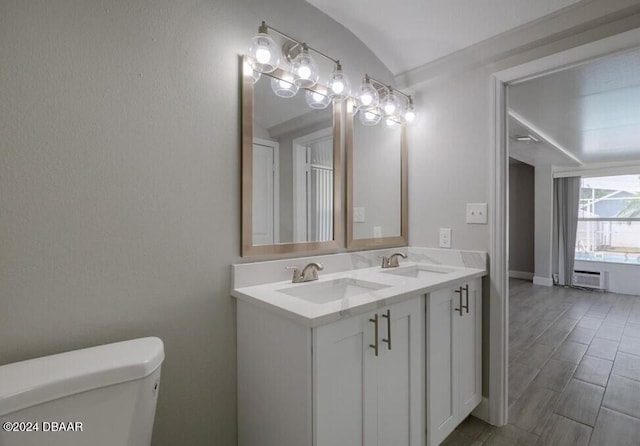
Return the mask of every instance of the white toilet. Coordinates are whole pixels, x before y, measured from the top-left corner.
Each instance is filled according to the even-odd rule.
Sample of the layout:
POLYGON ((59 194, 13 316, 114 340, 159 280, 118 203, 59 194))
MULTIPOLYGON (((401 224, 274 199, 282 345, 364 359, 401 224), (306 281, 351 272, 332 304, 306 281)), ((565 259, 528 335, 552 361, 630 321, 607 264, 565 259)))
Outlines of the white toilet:
POLYGON ((148 337, 69 352, 0 366, 0 446, 146 446, 150 445, 164 351, 162 340, 154 337, 148 337))

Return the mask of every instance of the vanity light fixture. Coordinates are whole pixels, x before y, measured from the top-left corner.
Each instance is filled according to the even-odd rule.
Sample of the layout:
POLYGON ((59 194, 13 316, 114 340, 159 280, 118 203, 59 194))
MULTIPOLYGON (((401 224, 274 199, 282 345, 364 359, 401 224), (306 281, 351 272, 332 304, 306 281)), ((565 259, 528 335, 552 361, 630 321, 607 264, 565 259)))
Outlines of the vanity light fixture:
MULTIPOLYGON (((343 71, 340 61, 268 25, 263 20, 257 34, 252 38, 248 53, 249 63, 254 71, 254 84, 260 77, 260 73, 271 73, 278 68, 292 77, 283 79, 272 78, 271 87, 276 95, 287 98, 295 96, 300 88, 307 89, 305 96, 306 102, 311 108, 318 109, 326 108, 333 99, 340 100, 352 97, 350 83, 343 71), (327 91, 320 92, 315 88, 320 76, 318 66, 311 52, 333 62, 334 69, 327 82, 327 91), (269 34, 270 30, 284 39, 284 44, 280 47, 269 34), (280 62, 288 62, 291 66, 284 68, 280 62)), ((391 119, 392 124, 411 124, 417 119, 412 97, 365 74, 361 86, 353 95, 356 111, 360 113, 360 120, 365 125, 377 125, 384 117, 391 119)))
MULTIPOLYGON (((394 126, 398 124, 411 124, 415 123, 417 116, 414 105, 413 98, 399 90, 393 88, 370 76, 365 74, 362 84, 355 98, 355 104, 358 109, 370 109, 370 106, 364 105, 368 102, 379 104, 380 114, 387 119, 384 121, 390 126, 394 126), (378 101, 379 97, 383 98, 378 101)), ((370 122, 370 120, 361 117, 361 123, 365 121, 370 122)), ((376 125, 374 124, 364 124, 367 125, 376 125)))

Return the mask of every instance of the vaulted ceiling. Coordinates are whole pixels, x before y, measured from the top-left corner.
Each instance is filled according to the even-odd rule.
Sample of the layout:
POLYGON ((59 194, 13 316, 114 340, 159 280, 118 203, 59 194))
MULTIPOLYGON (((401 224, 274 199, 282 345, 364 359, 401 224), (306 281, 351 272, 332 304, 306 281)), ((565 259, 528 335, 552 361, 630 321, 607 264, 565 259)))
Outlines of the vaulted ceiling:
POLYGON ((394 75, 419 67, 444 56, 503 33, 580 2, 579 0, 396 0, 306 0, 350 30, 375 53, 394 75))

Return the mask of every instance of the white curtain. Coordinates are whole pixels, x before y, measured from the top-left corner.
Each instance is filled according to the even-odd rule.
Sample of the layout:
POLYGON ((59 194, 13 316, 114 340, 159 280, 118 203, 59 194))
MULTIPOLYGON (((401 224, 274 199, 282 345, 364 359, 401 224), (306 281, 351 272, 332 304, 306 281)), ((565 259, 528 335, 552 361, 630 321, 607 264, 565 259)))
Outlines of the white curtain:
POLYGON ((561 285, 571 286, 574 267, 575 248, 581 181, 581 177, 554 178, 554 239, 557 245, 554 250, 557 254, 558 276, 558 284, 561 285))

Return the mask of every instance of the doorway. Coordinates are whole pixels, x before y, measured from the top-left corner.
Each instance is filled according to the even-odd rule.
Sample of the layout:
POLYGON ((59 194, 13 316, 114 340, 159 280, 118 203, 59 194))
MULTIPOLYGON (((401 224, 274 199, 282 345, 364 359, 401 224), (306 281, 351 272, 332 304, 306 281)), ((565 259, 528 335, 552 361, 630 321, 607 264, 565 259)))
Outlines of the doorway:
POLYGON ((509 309, 508 218, 509 214, 508 197, 508 127, 507 88, 510 84, 543 76, 549 73, 587 62, 595 59, 640 46, 640 29, 627 32, 494 73, 492 79, 493 112, 492 117, 492 167, 491 202, 492 206, 490 260, 491 279, 490 284, 490 304, 489 363, 489 420, 492 424, 501 425, 506 424, 508 417, 508 314, 509 309))

